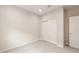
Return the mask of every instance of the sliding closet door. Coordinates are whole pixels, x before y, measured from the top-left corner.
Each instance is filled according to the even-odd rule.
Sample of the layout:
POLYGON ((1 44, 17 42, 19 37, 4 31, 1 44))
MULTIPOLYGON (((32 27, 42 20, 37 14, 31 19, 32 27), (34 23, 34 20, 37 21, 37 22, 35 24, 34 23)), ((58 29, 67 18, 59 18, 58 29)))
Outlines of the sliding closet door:
POLYGON ((70 21, 69 32, 69 36, 70 46, 76 48, 78 48, 79 50, 79 16, 73 16, 75 17, 70 17, 70 21))
POLYGON ((42 39, 44 40, 48 40, 48 21, 46 20, 44 21, 42 21, 41 24, 41 31, 42 39))
POLYGON ((53 42, 55 45, 57 40, 57 38, 56 40, 57 36, 57 24, 56 20, 48 20, 48 41, 53 42))
POLYGON ((42 31, 41 34, 42 32, 42 39, 50 42, 56 44, 57 40, 57 24, 56 20, 44 20, 46 21, 42 21, 41 27, 42 31))

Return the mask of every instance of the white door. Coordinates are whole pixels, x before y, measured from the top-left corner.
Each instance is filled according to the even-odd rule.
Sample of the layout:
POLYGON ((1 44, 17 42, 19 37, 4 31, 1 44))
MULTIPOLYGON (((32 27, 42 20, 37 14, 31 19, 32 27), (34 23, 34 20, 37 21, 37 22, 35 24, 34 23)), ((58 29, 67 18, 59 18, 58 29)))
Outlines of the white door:
POLYGON ((42 21, 41 26, 41 30, 42 32, 41 31, 42 39, 47 40, 48 38, 48 21, 46 20, 47 21, 42 21))
POLYGON ((42 37, 42 39, 47 40, 45 41, 49 41, 56 44, 57 38, 56 40, 57 36, 57 24, 56 20, 45 20, 47 21, 42 21, 41 28, 42 33, 41 31, 42 35, 41 33, 42 37))
POLYGON ((69 42, 70 40, 69 44, 70 42, 70 47, 78 48, 79 50, 79 16, 73 16, 75 17, 70 17, 70 21, 68 22, 70 22, 69 27, 69 42))
POLYGON ((57 36, 57 24, 56 20, 48 20, 48 40, 56 44, 57 38, 56 40, 57 36))

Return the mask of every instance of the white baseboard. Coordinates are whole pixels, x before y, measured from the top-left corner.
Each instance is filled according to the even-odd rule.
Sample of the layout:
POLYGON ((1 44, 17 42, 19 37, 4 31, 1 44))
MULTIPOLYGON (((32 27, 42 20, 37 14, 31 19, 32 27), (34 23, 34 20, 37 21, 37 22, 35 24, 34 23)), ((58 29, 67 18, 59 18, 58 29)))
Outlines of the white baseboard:
POLYGON ((44 40, 47 41, 56 45, 57 45, 57 43, 53 41, 48 40, 44 40))
POLYGON ((58 47, 63 48, 65 47, 59 44, 57 44, 58 47))
POLYGON ((0 51, 0 53, 13 49, 23 46, 27 44, 29 44, 37 41, 39 40, 32 40, 34 41, 29 41, 29 43, 24 42, 23 44, 17 46, 4 49, 0 51))
POLYGON ((61 45, 56 42, 48 40, 44 40, 47 41, 56 45, 58 47, 63 48, 65 47, 61 45))
POLYGON ((47 40, 45 41, 48 41, 56 45, 58 47, 63 48, 65 47, 61 45, 56 42, 47 40))

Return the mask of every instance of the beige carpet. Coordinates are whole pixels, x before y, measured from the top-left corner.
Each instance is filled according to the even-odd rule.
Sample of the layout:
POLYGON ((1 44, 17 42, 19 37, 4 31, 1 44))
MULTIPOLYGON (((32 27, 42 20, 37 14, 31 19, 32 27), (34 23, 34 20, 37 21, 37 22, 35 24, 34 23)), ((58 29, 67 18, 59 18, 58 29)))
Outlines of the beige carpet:
POLYGON ((79 50, 78 49, 70 48, 71 47, 60 48, 53 44, 49 42, 43 40, 39 40, 39 41, 31 43, 32 44, 25 45, 21 47, 9 50, 4 52, 5 53, 79 53, 79 50))

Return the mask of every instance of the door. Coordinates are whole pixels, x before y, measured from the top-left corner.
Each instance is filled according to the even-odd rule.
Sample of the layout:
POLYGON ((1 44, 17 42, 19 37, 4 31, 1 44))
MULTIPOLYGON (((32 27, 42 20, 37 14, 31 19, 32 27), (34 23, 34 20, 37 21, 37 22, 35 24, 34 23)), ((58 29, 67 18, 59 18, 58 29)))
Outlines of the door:
POLYGON ((41 28, 42 29, 41 32, 42 30, 41 34, 42 32, 41 36, 42 34, 42 39, 47 40, 45 41, 49 41, 55 44, 56 44, 57 40, 57 21, 55 20, 44 20, 46 21, 42 21, 41 28))
POLYGON ((42 21, 41 26, 41 31, 42 39, 47 40, 48 38, 48 20, 44 20, 46 21, 42 21))
POLYGON ((56 44, 57 40, 57 21, 55 20, 48 20, 48 40, 56 44))
POLYGON ((70 21, 68 22, 70 22, 69 29, 69 39, 70 47, 78 48, 79 50, 79 16, 73 16, 75 17, 70 17, 70 21))

